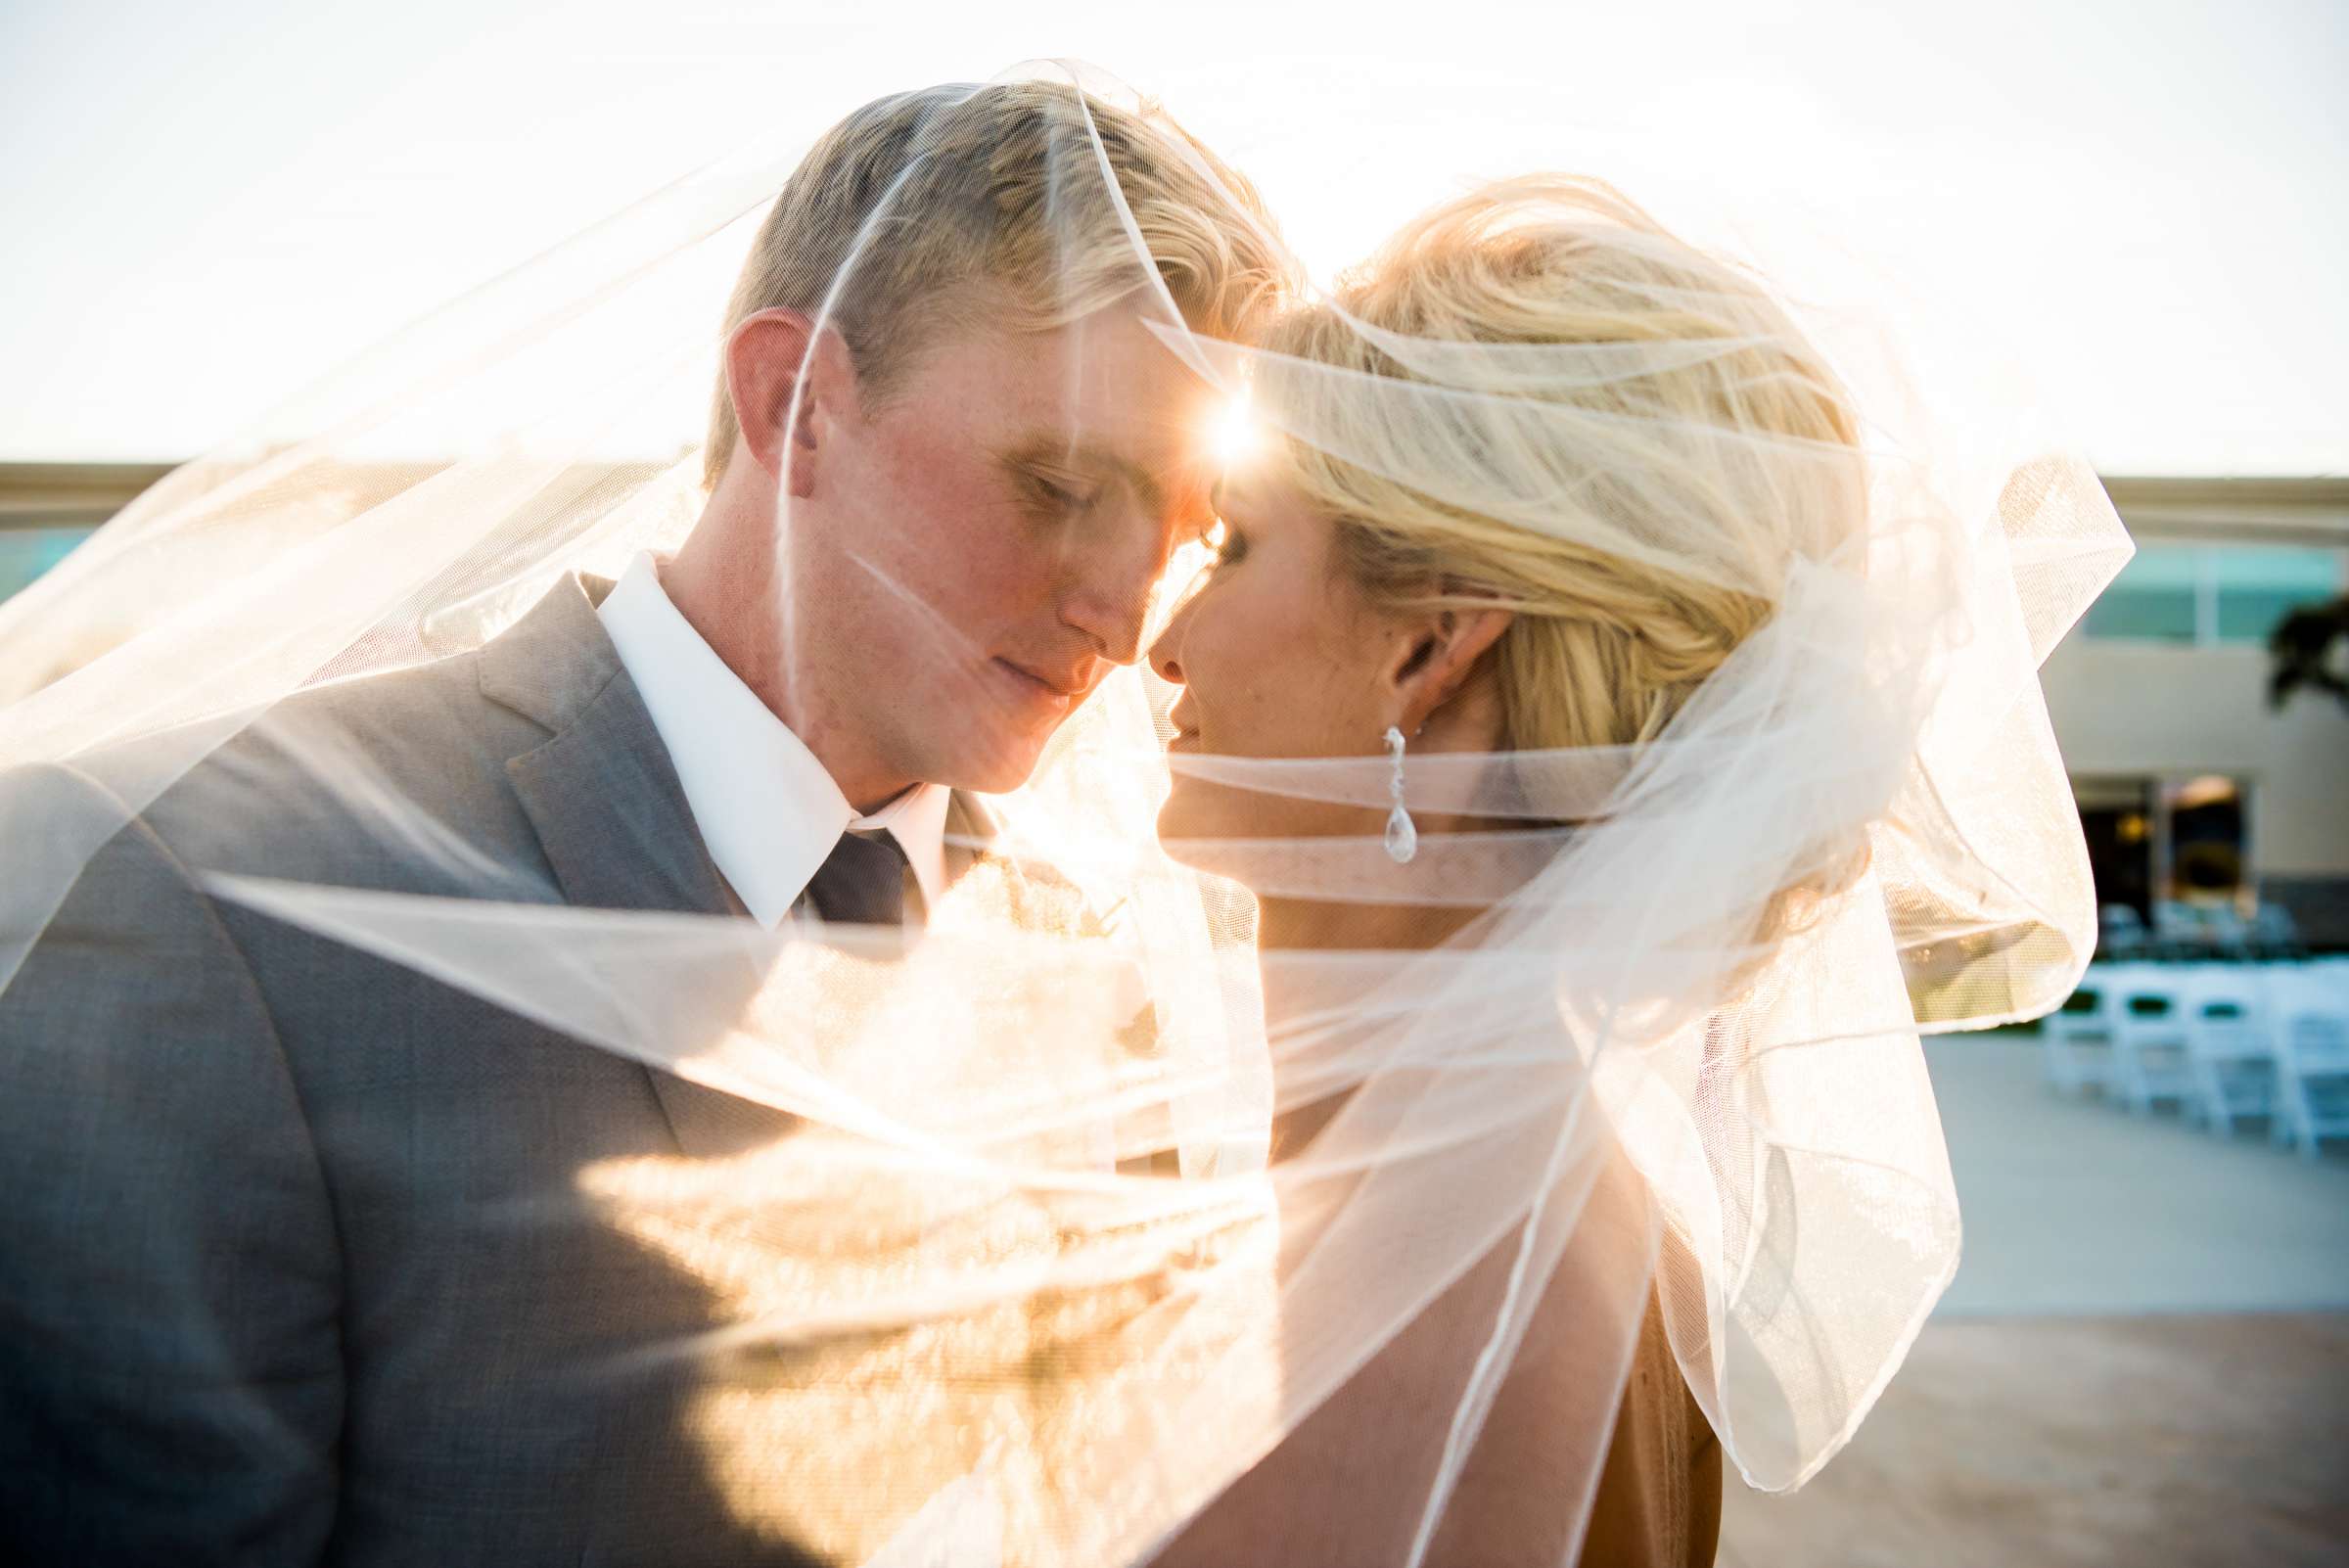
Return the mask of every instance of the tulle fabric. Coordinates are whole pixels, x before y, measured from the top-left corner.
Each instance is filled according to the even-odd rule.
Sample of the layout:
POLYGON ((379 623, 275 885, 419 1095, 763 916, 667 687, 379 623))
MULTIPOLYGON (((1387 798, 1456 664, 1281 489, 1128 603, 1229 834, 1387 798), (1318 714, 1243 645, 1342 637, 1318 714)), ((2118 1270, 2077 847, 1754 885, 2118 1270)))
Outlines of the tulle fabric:
MULTIPOLYGON (((1265 798, 1385 807, 1390 761, 1166 755, 1168 688, 1144 668, 1124 669, 1065 725, 919 935, 577 908, 406 795, 376 764, 289 718, 289 698, 479 649, 562 579, 676 546, 700 507, 698 450, 614 451, 636 410, 703 408, 716 307, 760 212, 802 150, 751 151, 682 182, 433 320, 243 446, 177 472, 0 614, 0 820, 13 869, 0 908, 0 984, 13 975, 93 853, 236 736, 270 735, 310 780, 453 891, 437 899, 196 868, 210 895, 384 956, 610 1051, 800 1118, 796 1134, 725 1162, 654 1159, 593 1170, 576 1197, 710 1284, 726 1311, 705 1333, 638 1350, 704 1369, 690 1438, 741 1517, 839 1562, 1111 1563, 1174 1553, 1220 1497, 1422 1323, 1440 1322, 1452 1354, 1418 1358, 1420 1386, 1380 1417, 1388 1482, 1338 1522, 1299 1492, 1301 1541, 1354 1532, 1335 1561, 1443 1561, 1496 1497, 1489 1412, 1532 1396, 1553 1416, 1534 1476, 1542 1561, 1575 1557, 1643 1303, 1657 1294, 1684 1376, 1747 1483, 1799 1487, 1850 1440, 1958 1264, 1959 1219, 1918 1036, 2033 1017, 2067 995, 2093 948, 2096 910, 2076 815, 2037 685, 2037 666, 2128 554, 2094 474, 2032 446, 1979 439, 1852 319, 1786 312, 1834 358, 1867 423, 1858 449, 1785 444, 1724 463, 1721 429, 1658 414, 1637 435, 1647 462, 1748 473, 1752 494, 1631 508, 1625 473, 1579 462, 1587 414, 1541 395, 1752 351, 1754 332, 1659 345, 1468 345, 1355 327, 1408 376, 1365 376, 1193 333, 1136 253, 1130 298, 1171 354, 1278 433, 1465 510, 1768 599, 1774 613, 1655 740, 1641 746, 1405 759, 1410 807, 1504 820, 1503 832, 1428 834, 1404 865, 1375 837, 1159 842, 1155 818, 1176 772, 1265 798), (1412 951, 1258 953, 1250 890, 1473 917, 1412 951), (1744 505, 1845 519, 1769 559, 1710 521, 1744 505), (1345 1097, 1303 1153, 1271 1160, 1276 1118, 1345 1097), (1791 920, 1764 919, 1774 891, 1809 881, 1825 890, 1791 920), (1535 1386, 1526 1345, 1582 1374, 1535 1386), (1538 460, 1462 467, 1462 442, 1538 460)), ((1069 222, 1124 208, 1104 153, 1069 222)), ((1035 77, 1125 97, 1098 74, 1036 67, 1035 77)), ((1198 566, 1170 569, 1165 609, 1198 566)))

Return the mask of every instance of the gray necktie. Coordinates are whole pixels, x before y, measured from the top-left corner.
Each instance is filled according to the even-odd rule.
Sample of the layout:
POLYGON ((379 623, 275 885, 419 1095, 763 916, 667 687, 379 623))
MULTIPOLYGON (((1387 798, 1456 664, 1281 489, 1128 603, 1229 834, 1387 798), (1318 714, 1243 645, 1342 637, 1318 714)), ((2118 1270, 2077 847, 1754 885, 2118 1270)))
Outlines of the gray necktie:
MULTIPOLYGON (((907 922, 907 886, 909 862, 894 835, 884 832, 865 834, 844 833, 809 884, 805 895, 821 918, 832 923, 897 926, 907 922)), ((917 903, 911 923, 918 925, 922 916, 917 903)))

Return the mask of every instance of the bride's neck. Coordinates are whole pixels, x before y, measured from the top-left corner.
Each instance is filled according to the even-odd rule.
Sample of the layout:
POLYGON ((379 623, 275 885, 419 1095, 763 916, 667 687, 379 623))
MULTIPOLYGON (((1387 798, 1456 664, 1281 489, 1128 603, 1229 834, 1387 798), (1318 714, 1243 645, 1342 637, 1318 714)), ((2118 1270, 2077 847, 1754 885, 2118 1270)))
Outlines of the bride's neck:
POLYGON ((1276 1031, 1284 1019, 1319 1011, 1328 1003, 1326 973, 1313 964, 1284 965, 1282 955, 1358 952, 1403 954, 1439 948, 1484 912, 1476 908, 1377 904, 1265 899, 1260 900, 1257 945, 1263 959, 1260 972, 1267 1020, 1276 1031))
POLYGON ((1442 945, 1476 916, 1475 909, 1263 898, 1259 901, 1258 945, 1263 950, 1425 950, 1442 945))
MULTIPOLYGON (((1477 909, 1261 899, 1259 906, 1258 945, 1263 959, 1261 971, 1267 1024, 1277 1039, 1288 1023, 1321 1012, 1329 1003, 1329 977, 1281 963, 1283 953, 1353 951, 1403 953, 1436 948, 1481 913, 1477 909)), ((1309 1146, 1353 1095, 1352 1087, 1311 1101, 1293 1104, 1274 1117, 1270 1157, 1277 1162, 1293 1158, 1309 1146)))

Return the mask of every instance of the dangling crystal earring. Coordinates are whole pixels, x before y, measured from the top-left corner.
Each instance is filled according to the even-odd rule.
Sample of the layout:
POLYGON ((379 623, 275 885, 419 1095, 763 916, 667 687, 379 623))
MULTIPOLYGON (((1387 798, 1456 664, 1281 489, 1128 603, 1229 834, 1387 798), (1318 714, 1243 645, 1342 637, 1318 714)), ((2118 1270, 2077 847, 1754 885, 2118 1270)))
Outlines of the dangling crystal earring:
POLYGON ((1392 765, 1390 794, 1393 805, 1385 829, 1385 848, 1391 858, 1399 864, 1409 862, 1415 854, 1417 842, 1415 826, 1405 806, 1405 786, 1404 765, 1405 739, 1399 727, 1390 726, 1385 735, 1392 765))

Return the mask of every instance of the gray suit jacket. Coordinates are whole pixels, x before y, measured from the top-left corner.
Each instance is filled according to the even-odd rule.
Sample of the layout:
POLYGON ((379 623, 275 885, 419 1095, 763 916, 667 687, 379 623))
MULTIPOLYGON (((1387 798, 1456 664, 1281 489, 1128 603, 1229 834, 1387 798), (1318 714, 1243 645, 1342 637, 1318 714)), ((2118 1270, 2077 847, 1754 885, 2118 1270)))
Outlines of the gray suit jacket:
MULTIPOLYGON (((683 1417, 711 1368, 633 1353, 678 1343, 717 1319, 709 1287, 615 1228, 577 1196, 583 1168, 629 1157, 724 1154, 786 1130, 780 1116, 582 1044, 400 967, 205 895, 197 877, 212 869, 422 894, 474 892, 350 791, 322 788, 301 761, 325 748, 378 770, 397 799, 424 804, 454 838, 576 906, 718 913, 729 905, 649 715, 575 577, 479 653, 297 697, 212 755, 95 856, 0 1003, 0 1558, 40 1562, 681 1563, 806 1560, 738 1518, 683 1417)), ((21 805, 97 788, 82 772, 48 767, 0 779, 21 805)))

